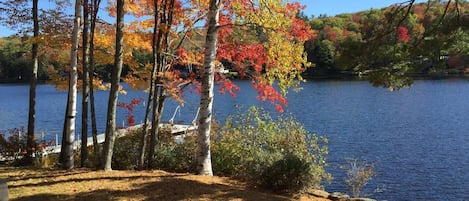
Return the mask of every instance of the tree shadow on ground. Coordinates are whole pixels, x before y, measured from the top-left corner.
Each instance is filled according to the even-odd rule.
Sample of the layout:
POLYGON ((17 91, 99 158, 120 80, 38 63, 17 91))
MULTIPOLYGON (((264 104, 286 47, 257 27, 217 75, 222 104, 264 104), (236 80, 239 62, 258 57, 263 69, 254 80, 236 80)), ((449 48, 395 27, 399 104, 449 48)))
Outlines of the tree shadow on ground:
MULTIPOLYGON (((24 174, 20 175, 10 176, 8 180, 9 181, 18 181, 32 179, 36 179, 48 177, 52 177, 56 175, 60 174, 60 176, 69 176, 81 174, 88 172, 90 171, 86 169, 78 169, 73 171, 61 170, 49 169, 51 170, 45 169, 39 169, 39 168, 35 170, 35 173, 31 173, 30 169, 32 168, 30 167, 21 167, 19 168, 24 169, 24 174)), ((3 168, 4 171, 9 171, 9 169, 3 168)), ((16 169, 10 168, 10 170, 14 170, 16 169)))
POLYGON ((62 192, 37 194, 35 195, 13 199, 10 201, 28 201, 32 200, 39 201, 59 200, 96 201, 127 200, 141 200, 145 201, 164 200, 174 201, 181 200, 234 200, 259 201, 266 200, 281 201, 290 200, 289 198, 247 189, 240 186, 235 186, 216 183, 195 181, 185 178, 180 175, 162 176, 158 181, 153 181, 139 184, 132 189, 128 190, 104 189, 95 190, 81 193, 77 193, 72 195, 60 194, 62 192))

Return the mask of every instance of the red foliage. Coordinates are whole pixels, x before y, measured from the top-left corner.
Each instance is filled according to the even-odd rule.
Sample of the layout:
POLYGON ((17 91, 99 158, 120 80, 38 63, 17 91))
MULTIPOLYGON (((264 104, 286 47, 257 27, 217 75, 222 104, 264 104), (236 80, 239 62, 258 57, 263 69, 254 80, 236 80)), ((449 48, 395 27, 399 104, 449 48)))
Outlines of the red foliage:
POLYGON ((310 26, 305 24, 304 21, 300 20, 301 19, 294 18, 293 20, 291 33, 292 37, 298 40, 309 40, 314 37, 314 33, 312 31, 310 26))
POLYGON ((258 94, 257 98, 262 101, 268 101, 272 103, 272 104, 276 104, 276 108, 278 112, 283 112, 283 106, 281 105, 288 106, 288 104, 285 97, 284 97, 272 86, 259 84, 254 82, 252 82, 253 86, 257 90, 258 94))
POLYGON ((188 58, 188 52, 187 50, 183 48, 179 48, 176 52, 176 54, 179 58, 180 57, 181 60, 184 60, 188 58))
POLYGON ((408 29, 406 27, 400 26, 399 25, 397 32, 398 32, 397 35, 399 41, 408 42, 410 39, 410 37, 408 33, 408 29))
POLYGON ((328 39, 330 41, 335 42, 337 41, 337 37, 338 37, 336 33, 334 31, 331 26, 328 25, 324 27, 324 30, 323 30, 326 35, 326 39, 328 39))
POLYGON ((232 80, 227 79, 223 76, 218 76, 221 77, 217 80, 217 84, 220 84, 221 86, 218 91, 220 92, 218 93, 224 94, 227 92, 233 97, 237 96, 236 95, 234 91, 239 92, 240 90, 240 88, 231 81, 232 80))
POLYGON ((127 109, 127 122, 128 126, 134 126, 135 124, 135 118, 133 114, 134 108, 136 106, 140 103, 144 101, 144 99, 142 98, 135 98, 131 100, 130 103, 120 102, 116 105, 119 107, 127 109))
MULTIPOLYGON (((282 106, 286 106, 288 101, 273 87, 259 81, 265 71, 276 67, 275 58, 268 59, 268 48, 264 42, 260 41, 253 41, 250 37, 240 39, 239 30, 246 29, 247 33, 251 32, 252 27, 234 26, 234 19, 241 18, 249 13, 261 12, 258 6, 247 0, 233 0, 231 1, 224 1, 224 7, 222 12, 220 12, 219 20, 220 28, 218 32, 218 39, 216 60, 225 62, 229 62, 234 69, 231 69, 238 72, 241 78, 251 80, 255 89, 258 91, 258 99, 263 101, 267 100, 276 106, 278 112, 283 112, 282 106), (232 6, 234 4, 239 5, 245 9, 240 10, 234 10, 232 6), (234 30, 238 30, 235 34, 234 30)), ((290 27, 286 27, 279 28, 276 32, 285 33, 286 39, 293 43, 303 42, 311 39, 317 37, 317 34, 311 30, 310 26, 301 20, 294 17, 299 10, 305 9, 305 6, 297 2, 287 3, 284 9, 276 9, 271 12, 278 12, 285 17, 291 17, 292 22, 290 27)), ((218 92, 223 94, 228 93, 233 96, 241 89, 223 75, 220 74, 215 76, 215 80, 220 87, 218 92)), ((195 84, 191 85, 191 90, 194 90, 200 94, 200 86, 195 79, 195 84)), ((178 56, 183 57, 184 51, 177 51, 178 56)), ((302 67, 301 65, 290 67, 297 68, 302 67)))
MULTIPOLYGON (((238 42, 232 43, 234 42, 222 42, 218 44, 218 49, 217 60, 226 60, 235 64, 235 66, 239 72, 241 77, 244 78, 246 77, 246 72, 249 71, 254 74, 253 76, 257 76, 262 70, 263 66, 266 62, 267 58, 266 52, 262 44, 245 44, 238 42), (250 71, 254 70, 254 72, 250 71)), ((247 78, 253 78, 252 76, 247 78)))

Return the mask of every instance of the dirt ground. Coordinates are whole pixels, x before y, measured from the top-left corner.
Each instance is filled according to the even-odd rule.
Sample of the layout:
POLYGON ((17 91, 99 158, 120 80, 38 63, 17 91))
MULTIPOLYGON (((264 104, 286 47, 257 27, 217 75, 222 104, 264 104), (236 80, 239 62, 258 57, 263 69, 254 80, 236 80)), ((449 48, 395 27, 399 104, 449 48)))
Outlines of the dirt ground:
POLYGON ((130 200, 134 201, 173 200, 235 200, 258 201, 264 200, 275 201, 297 200, 322 201, 328 201, 328 199, 317 198, 307 195, 295 195, 289 196, 281 195, 277 195, 271 192, 264 191, 237 181, 228 178, 220 177, 199 176, 190 174, 170 173, 163 171, 93 171, 89 169, 76 169, 71 171, 67 171, 56 169, 37 169, 20 167, 0 166, 0 179, 7 180, 10 201, 48 201, 52 200, 57 201, 65 200, 76 201, 84 200, 89 201, 105 201, 130 200))

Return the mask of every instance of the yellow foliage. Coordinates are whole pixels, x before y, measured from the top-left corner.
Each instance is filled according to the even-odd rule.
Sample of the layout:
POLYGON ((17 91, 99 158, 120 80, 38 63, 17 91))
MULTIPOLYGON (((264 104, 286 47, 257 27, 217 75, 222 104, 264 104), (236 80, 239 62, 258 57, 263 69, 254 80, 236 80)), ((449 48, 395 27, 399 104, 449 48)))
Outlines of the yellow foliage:
POLYGON ((303 41, 292 37, 290 33, 297 11, 292 11, 286 8, 286 3, 282 0, 261 0, 253 2, 250 9, 240 1, 235 0, 230 4, 235 14, 235 22, 242 25, 245 24, 260 28, 263 33, 259 36, 258 32, 248 29, 244 29, 244 33, 254 34, 246 41, 247 35, 241 35, 239 40, 246 42, 257 43, 261 43, 267 52, 266 72, 258 77, 258 82, 262 84, 272 85, 276 81, 283 96, 287 93, 286 89, 292 87, 298 87, 301 81, 304 81, 300 74, 304 71, 304 67, 310 66, 304 53, 303 41))

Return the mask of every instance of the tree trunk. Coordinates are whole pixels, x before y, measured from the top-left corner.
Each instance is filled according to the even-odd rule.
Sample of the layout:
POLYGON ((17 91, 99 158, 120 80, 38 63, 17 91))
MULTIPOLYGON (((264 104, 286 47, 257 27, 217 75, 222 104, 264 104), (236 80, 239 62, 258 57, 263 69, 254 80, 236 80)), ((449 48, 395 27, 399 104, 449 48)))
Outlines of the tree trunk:
POLYGON ((153 92, 154 88, 153 86, 154 70, 152 70, 150 77, 151 77, 150 84, 150 88, 147 101, 146 110, 145 108, 144 122, 142 128, 143 136, 142 134, 140 151, 139 162, 139 168, 142 169, 145 167, 145 154, 147 149, 148 143, 148 118, 151 111, 151 105, 153 101, 153 92))
POLYGON ((91 117, 92 131, 91 129, 93 141, 94 163, 95 167, 100 167, 101 161, 100 152, 101 154, 100 146, 97 140, 97 126, 95 105, 94 96, 94 89, 93 85, 94 75, 93 76, 95 63, 94 56, 94 42, 95 30, 97 18, 97 14, 99 10, 100 0, 92 0, 92 10, 90 34, 89 61, 89 69, 88 71, 89 75, 90 103, 91 117))
MULTIPOLYGON (((68 104, 70 97, 70 91, 68 91, 67 96, 67 100, 66 109, 64 113, 64 121, 62 135, 61 143, 59 144, 64 145, 65 143, 66 135, 66 131, 68 127, 68 123, 69 123, 67 116, 69 108, 69 104, 68 104)), ((61 151, 59 155, 59 159, 58 162, 59 166, 63 166, 62 165, 65 159, 65 153, 66 152, 62 151, 63 146, 62 145, 61 150, 61 151)))
POLYGON ((105 140, 103 148, 102 159, 102 168, 106 171, 112 170, 111 166, 115 137, 116 128, 116 124, 115 120, 117 103, 119 86, 120 78, 123 65, 123 42, 124 34, 123 30, 124 26, 124 0, 117 0, 117 26, 116 33, 115 66, 112 70, 111 75, 111 86, 108 104, 106 131, 105 134, 105 140))
MULTIPOLYGON (((32 165, 32 160, 34 148, 35 140, 34 132, 35 126, 35 113, 36 91, 37 78, 38 66, 38 45, 36 42, 32 44, 32 55, 33 65, 31 73, 30 85, 29 102, 28 128, 27 133, 27 146, 26 165, 32 165)), ((33 20, 33 35, 36 39, 39 35, 38 12, 38 0, 33 0, 33 6, 32 10, 33 20)))
POLYGON ((69 90, 69 94, 67 106, 67 126, 61 150, 63 153, 64 158, 63 159, 62 168, 67 169, 72 169, 74 166, 74 155, 73 144, 75 136, 76 104, 77 106, 77 74, 78 46, 81 18, 81 0, 75 0, 75 12, 74 25, 72 35, 72 43, 70 59, 70 69, 69 90))
POLYGON ((211 162, 210 143, 210 137, 212 114, 214 79, 214 73, 216 54, 216 50, 218 30, 219 16, 222 0, 210 0, 210 6, 208 14, 208 26, 205 45, 204 70, 202 81, 202 86, 200 105, 200 111, 199 126, 197 140, 197 165, 198 173, 202 175, 213 175, 211 162))
POLYGON ((87 148, 88 140, 87 142, 88 136, 88 116, 89 94, 89 71, 88 67, 89 61, 89 43, 88 39, 89 19, 89 15, 88 0, 84 0, 83 3, 83 61, 82 68, 83 66, 82 77, 83 80, 82 85, 82 118, 81 141, 81 153, 80 157, 81 167, 85 167, 85 164, 88 159, 88 146, 87 148))
MULTIPOLYGON (((152 119, 151 125, 152 125, 149 137, 149 152, 147 157, 148 169, 152 169, 154 166, 153 155, 154 157, 158 142, 159 125, 161 116, 162 108, 162 102, 165 99, 159 94, 163 94, 162 80, 162 76, 157 76, 152 80, 153 88, 152 119)), ((158 11, 158 1, 154 0, 155 12, 155 26, 154 31, 156 34, 153 39, 153 69, 155 70, 155 74, 158 74, 163 71, 162 59, 161 55, 162 39, 164 30, 161 29, 161 24, 166 23, 166 16, 164 15, 166 7, 167 1, 163 1, 161 7, 163 11, 158 11)))
MULTIPOLYGON (((148 119, 150 114, 154 99, 154 90, 156 90, 156 75, 157 67, 156 63, 157 49, 158 31, 159 17, 158 0, 153 0, 155 10, 154 13, 154 24, 152 38, 152 52, 153 62, 152 70, 150 76, 150 87, 147 104, 145 112, 143 128, 143 133, 141 145, 141 149, 139 163, 140 168, 143 169, 145 164, 145 154, 147 149, 148 143, 148 137, 150 136, 148 130, 148 119)), ((149 162, 151 159, 149 156, 147 162, 149 162)))
MULTIPOLYGON (((158 137, 160 120, 162 116, 163 109, 165 98, 163 88, 162 86, 156 86, 153 97, 157 97, 153 99, 153 108, 152 125, 150 135, 150 148, 148 156, 148 168, 150 169, 154 168, 154 164, 153 157, 157 148, 158 142, 158 137)), ((158 80, 154 82, 156 83, 160 83, 161 82, 157 79, 158 80)))

